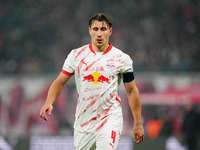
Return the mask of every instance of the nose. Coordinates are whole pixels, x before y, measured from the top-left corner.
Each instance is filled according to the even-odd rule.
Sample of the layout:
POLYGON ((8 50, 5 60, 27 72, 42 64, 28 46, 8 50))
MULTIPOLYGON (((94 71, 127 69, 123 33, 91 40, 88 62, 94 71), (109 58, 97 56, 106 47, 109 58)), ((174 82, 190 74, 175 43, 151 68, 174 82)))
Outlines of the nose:
POLYGON ((100 29, 98 32, 97 30, 97 36, 99 36, 99 38, 102 34, 100 29))

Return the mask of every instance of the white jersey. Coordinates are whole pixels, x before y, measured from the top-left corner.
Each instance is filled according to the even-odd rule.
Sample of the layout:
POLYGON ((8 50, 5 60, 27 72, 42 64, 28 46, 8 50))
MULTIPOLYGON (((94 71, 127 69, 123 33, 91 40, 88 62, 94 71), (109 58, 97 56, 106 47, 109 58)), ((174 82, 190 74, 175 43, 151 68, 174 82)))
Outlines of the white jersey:
POLYGON ((129 72, 133 72, 133 63, 131 59, 128 55, 124 53, 120 50, 114 47, 110 44, 109 48, 103 53, 99 53, 94 51, 91 44, 83 46, 77 49, 72 50, 66 59, 62 68, 62 72, 68 75, 75 75, 75 79, 78 95, 78 99, 75 117, 75 121, 74 128, 81 132, 88 132, 98 130, 102 128, 105 124, 110 122, 115 123, 119 125, 123 124, 122 112, 120 102, 121 104, 121 100, 118 93, 118 87, 120 83, 121 79, 123 73, 129 72))

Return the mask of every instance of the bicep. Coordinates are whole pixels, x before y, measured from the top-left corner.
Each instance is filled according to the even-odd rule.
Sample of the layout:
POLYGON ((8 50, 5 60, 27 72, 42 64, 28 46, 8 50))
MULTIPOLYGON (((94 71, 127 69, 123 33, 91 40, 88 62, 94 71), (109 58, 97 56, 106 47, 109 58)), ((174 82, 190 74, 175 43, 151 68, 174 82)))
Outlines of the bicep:
POLYGON ((61 72, 60 73, 55 81, 57 83, 63 86, 64 86, 67 81, 71 78, 71 75, 67 75, 61 72))
POLYGON ((124 84, 127 94, 129 94, 133 93, 138 92, 138 90, 134 79, 133 81, 132 81, 128 83, 124 83, 124 84))

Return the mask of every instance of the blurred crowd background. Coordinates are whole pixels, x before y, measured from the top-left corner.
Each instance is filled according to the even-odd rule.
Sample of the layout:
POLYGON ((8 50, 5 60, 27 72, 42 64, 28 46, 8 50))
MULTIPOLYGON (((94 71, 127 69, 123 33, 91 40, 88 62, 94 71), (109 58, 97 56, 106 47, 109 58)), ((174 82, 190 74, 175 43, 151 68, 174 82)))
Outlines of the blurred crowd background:
MULTIPOLYGON (((143 123, 145 128, 145 142, 139 145, 133 145, 134 150, 140 149, 169 150, 200 150, 198 146, 200 130, 200 94, 200 1, 196 0, 49 0, 0 0, 0 149, 7 150, 35 149, 31 147, 31 137, 36 136, 73 136, 73 123, 77 97, 76 88, 72 78, 65 87, 59 99, 55 104, 53 114, 47 123, 40 119, 39 115, 39 111, 45 100, 49 87, 52 82, 60 72, 65 59, 71 50, 91 42, 88 30, 88 22, 90 17, 95 13, 105 13, 109 15, 113 22, 113 32, 110 39, 112 44, 131 56, 134 62, 134 67, 137 85, 141 94, 143 123)), ((122 104, 124 119, 123 137, 132 137, 133 120, 124 88, 120 86, 120 95, 123 100, 122 104)))
POLYGON ((1 0, 0 27, 0 74, 48 73, 60 70, 62 63, 69 51, 84 44, 90 43, 90 38, 88 32, 88 20, 94 13, 103 12, 109 15, 113 21, 113 34, 110 41, 125 52, 131 55, 134 61, 136 71, 200 71, 200 55, 199 51, 200 45, 200 15, 199 11, 200 7, 200 2, 197 0, 166 0, 162 1, 158 0, 108 0, 110 1, 102 0, 53 0, 49 1, 45 0, 10 0, 1 0))

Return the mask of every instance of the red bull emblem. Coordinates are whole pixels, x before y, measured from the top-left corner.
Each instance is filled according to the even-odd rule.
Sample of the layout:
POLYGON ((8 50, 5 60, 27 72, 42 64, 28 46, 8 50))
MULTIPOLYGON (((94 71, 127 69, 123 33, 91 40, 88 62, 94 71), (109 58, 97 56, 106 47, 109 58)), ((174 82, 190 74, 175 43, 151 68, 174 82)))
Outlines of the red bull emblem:
POLYGON ((93 83, 94 84, 98 84, 106 82, 109 83, 109 79, 97 72, 95 72, 91 74, 84 77, 83 81, 87 81, 93 83))

